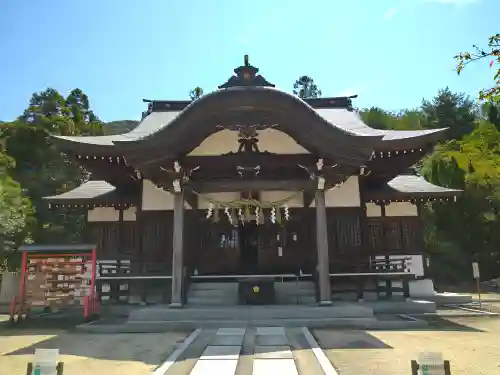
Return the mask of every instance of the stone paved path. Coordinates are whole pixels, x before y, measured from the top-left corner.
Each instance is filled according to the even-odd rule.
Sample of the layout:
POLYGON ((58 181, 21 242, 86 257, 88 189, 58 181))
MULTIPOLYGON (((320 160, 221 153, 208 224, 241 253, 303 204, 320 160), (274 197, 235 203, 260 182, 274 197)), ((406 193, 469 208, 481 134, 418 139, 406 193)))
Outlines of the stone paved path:
MULTIPOLYGON (((264 375, 270 374, 275 375, 316 375, 325 373, 311 349, 311 345, 304 334, 304 328, 262 327, 232 328, 209 329, 203 330, 165 373, 156 375, 264 375)), ((337 372, 329 372, 328 375, 337 375, 337 372)))

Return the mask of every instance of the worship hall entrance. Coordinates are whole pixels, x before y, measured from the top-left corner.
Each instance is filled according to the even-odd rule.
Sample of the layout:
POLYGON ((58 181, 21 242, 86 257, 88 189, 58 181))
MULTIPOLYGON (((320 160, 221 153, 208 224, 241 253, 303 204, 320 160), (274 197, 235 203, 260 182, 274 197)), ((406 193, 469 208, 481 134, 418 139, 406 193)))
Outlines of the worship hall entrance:
POLYGON ((252 221, 240 223, 238 227, 240 254, 240 269, 242 274, 254 274, 258 273, 259 259, 259 227, 254 219, 252 221))

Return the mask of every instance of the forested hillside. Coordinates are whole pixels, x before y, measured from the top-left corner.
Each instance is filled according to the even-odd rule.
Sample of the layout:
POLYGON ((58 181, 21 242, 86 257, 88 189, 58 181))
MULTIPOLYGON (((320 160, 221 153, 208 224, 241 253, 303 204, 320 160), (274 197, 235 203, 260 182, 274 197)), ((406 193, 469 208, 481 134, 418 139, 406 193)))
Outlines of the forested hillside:
MULTIPOLYGON (((423 100, 419 108, 402 109, 398 112, 390 112, 380 108, 359 109, 360 114, 367 124, 375 128, 395 130, 449 128, 449 140, 438 145, 433 153, 415 167, 416 171, 438 185, 465 190, 463 196, 457 203, 432 203, 425 207, 425 246, 433 262, 436 277, 452 282, 471 280, 471 260, 478 260, 481 264, 482 276, 486 279, 500 276, 500 108, 498 102, 498 79, 489 96, 483 96, 488 102, 479 104, 463 94, 453 92, 445 88, 436 93, 435 97, 423 100)), ((83 241, 86 224, 82 210, 50 209, 41 197, 57 194, 76 187, 89 177, 86 171, 66 158, 51 142, 49 134, 70 135, 98 135, 124 133, 135 127, 138 122, 130 119, 103 124, 92 110, 89 99, 81 90, 75 89, 66 96, 50 88, 33 95, 24 112, 13 122, 0 122, 0 213, 0 268, 15 269, 19 263, 19 255, 16 249, 22 243, 67 243, 83 241)), ((321 91, 312 78, 302 75, 293 86, 293 92, 303 98, 321 96, 321 91)), ((191 91, 193 101, 203 95, 203 90, 198 87, 191 91)))
POLYGON ((104 131, 107 135, 122 134, 127 132, 135 128, 139 123, 139 121, 133 120, 120 120, 116 121, 108 122, 104 124, 103 123, 104 131))

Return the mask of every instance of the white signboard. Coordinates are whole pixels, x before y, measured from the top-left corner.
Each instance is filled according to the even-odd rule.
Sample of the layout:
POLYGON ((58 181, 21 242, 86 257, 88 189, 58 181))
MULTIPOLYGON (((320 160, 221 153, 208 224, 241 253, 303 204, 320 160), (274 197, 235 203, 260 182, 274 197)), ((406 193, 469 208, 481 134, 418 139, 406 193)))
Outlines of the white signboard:
POLYGON ((473 262, 472 264, 473 274, 473 278, 475 279, 479 279, 480 277, 480 275, 479 266, 477 262, 473 262))
MULTIPOLYGON (((415 277, 424 277, 424 260, 422 255, 390 255, 389 258, 391 263, 400 264, 401 260, 405 259, 406 271, 410 273, 415 275, 415 277)), ((383 260, 387 258, 384 256, 376 256, 375 259, 378 260, 383 260)))
POLYGON ((33 375, 56 375, 57 371, 57 367, 59 354, 59 349, 35 349, 35 362, 34 364, 33 375))
POLYGON ((428 352, 420 354, 418 359, 419 369, 419 375, 446 375, 444 367, 444 361, 441 353, 428 352))

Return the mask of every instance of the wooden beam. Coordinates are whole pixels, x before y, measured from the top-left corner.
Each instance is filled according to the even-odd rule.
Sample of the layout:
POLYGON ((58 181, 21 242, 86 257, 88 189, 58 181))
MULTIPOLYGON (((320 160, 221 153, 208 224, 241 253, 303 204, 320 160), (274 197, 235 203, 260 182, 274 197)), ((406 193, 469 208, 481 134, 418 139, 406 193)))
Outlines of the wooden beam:
POLYGON ((331 297, 331 290, 329 272, 330 274, 330 268, 328 246, 328 240, 326 211, 325 196, 325 192, 322 190, 316 190, 315 195, 316 217, 316 232, 318 260, 319 295, 319 303, 326 306, 332 304, 331 297))
MULTIPOLYGON (((296 166, 299 164, 309 166, 314 165, 317 161, 318 157, 312 154, 287 154, 283 155, 266 152, 262 152, 260 153, 232 153, 214 156, 188 156, 183 159, 182 163, 185 167, 192 168, 199 166, 201 169, 206 168, 212 169, 216 168, 221 169, 225 169, 239 165, 259 165, 267 167, 271 169, 279 168, 289 166, 296 166)), ((325 160, 325 164, 330 161, 325 160)))
POLYGON ((311 184, 315 185, 317 183, 312 180, 247 180, 232 179, 234 180, 215 180, 199 182, 191 181, 187 187, 199 193, 222 192, 249 191, 272 191, 281 190, 289 191, 306 190, 311 184))
POLYGON ((177 308, 182 307, 183 303, 182 292, 183 294, 183 270, 184 266, 183 257, 183 242, 184 220, 184 198, 183 193, 174 193, 174 219, 173 238, 172 261, 172 290, 170 307, 175 307, 177 308))
POLYGON ((188 189, 189 190, 184 190, 184 197, 186 201, 192 209, 198 209, 198 196, 188 189))

